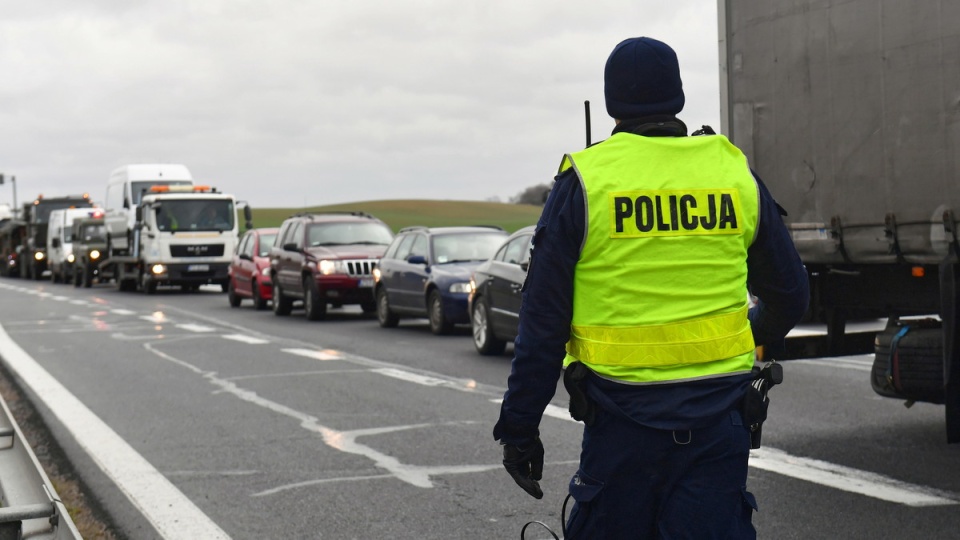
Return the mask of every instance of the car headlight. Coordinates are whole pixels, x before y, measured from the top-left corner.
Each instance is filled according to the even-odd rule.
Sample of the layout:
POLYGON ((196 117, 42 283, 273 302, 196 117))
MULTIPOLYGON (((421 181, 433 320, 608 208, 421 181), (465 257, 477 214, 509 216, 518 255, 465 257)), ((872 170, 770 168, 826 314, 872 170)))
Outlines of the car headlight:
POLYGON ((90 251, 89 255, 92 260, 94 260, 99 259, 99 258, 101 254, 98 250, 95 249, 90 251))
POLYGON ((67 261, 67 262, 72 263, 75 261, 75 258, 73 254, 71 253, 66 257, 67 261))
POLYGON ((449 288, 449 292, 454 293, 470 293, 470 282, 460 282, 458 283, 451 284, 449 288))
POLYGON ((271 268, 269 267, 263 267, 265 268, 261 269, 260 274, 263 276, 269 276, 271 268))
POLYGON ((323 260, 319 260, 318 267, 322 275, 328 275, 336 273, 338 268, 337 261, 323 260))

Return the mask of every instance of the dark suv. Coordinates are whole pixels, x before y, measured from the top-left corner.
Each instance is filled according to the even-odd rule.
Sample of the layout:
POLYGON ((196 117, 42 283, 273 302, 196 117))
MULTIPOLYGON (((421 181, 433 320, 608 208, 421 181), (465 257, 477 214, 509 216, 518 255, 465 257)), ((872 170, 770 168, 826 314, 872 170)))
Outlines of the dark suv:
POLYGON ((273 310, 276 315, 289 315, 295 301, 301 300, 307 319, 318 320, 325 318, 328 304, 338 307, 347 304, 359 304, 366 314, 375 310, 372 272, 393 238, 392 230, 382 221, 368 214, 358 212, 340 213, 304 213, 291 216, 283 222, 269 255, 273 290, 273 310))
POLYGON ((508 235, 501 228, 480 226, 458 227, 409 227, 401 230, 384 255, 376 272, 376 305, 378 320, 382 327, 395 327, 401 316, 427 317, 433 334, 444 334, 450 332, 454 325, 469 323, 467 305, 471 276, 476 267, 493 255, 508 235))

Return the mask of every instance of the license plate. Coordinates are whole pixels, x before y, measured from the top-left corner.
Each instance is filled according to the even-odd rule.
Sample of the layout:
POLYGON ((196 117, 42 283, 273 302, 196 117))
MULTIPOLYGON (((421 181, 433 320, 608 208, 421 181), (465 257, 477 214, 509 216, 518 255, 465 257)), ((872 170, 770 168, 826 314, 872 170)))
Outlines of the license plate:
POLYGON ((192 265, 187 265, 187 272, 204 272, 209 271, 209 265, 203 264, 196 264, 192 265))
POLYGON ((374 282, 373 278, 363 278, 359 280, 358 287, 365 288, 369 288, 373 287, 374 283, 374 282))

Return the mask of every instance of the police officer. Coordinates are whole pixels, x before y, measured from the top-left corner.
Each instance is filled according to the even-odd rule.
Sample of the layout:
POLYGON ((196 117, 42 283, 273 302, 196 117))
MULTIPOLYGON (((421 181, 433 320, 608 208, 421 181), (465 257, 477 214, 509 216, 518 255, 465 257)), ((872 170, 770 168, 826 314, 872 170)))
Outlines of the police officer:
POLYGON ((568 484, 574 503, 566 528, 567 539, 598 538, 756 538, 751 519, 757 503, 746 487, 750 436, 739 407, 751 383, 755 345, 777 345, 805 313, 809 293, 806 273, 783 223, 779 206, 751 171, 744 155, 722 135, 687 136, 687 127, 677 117, 685 102, 676 54, 667 44, 645 37, 625 39, 610 53, 604 72, 606 108, 617 124, 610 139, 565 156, 535 232, 508 387, 493 434, 503 447, 504 465, 517 484, 533 497, 540 498, 544 451, 538 435, 542 413, 553 397, 561 371, 577 369, 587 405, 579 469, 568 484), (748 291, 759 300, 748 310, 748 291))

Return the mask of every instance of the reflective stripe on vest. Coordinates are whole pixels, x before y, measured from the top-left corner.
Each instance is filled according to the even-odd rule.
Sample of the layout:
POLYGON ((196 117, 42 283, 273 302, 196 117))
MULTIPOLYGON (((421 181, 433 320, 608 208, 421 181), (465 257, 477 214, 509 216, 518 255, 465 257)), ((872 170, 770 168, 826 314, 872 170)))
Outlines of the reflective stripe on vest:
POLYGON ((758 188, 743 154, 722 136, 652 138, 620 132, 601 143, 566 157, 561 168, 573 167, 582 183, 587 217, 584 240, 574 276, 574 307, 567 361, 580 360, 600 375, 632 382, 651 383, 717 376, 752 369, 754 344, 747 317, 746 256, 759 220, 758 188))

